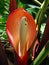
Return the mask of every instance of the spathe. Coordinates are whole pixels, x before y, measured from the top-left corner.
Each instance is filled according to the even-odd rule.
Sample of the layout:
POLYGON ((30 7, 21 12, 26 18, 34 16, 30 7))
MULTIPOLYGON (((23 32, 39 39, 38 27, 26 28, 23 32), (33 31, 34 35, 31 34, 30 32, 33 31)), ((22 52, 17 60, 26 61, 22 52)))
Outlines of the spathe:
MULTIPOLYGON (((18 55, 18 49, 20 49, 18 48, 19 42, 20 42, 19 29, 20 29, 20 22, 21 22, 20 20, 21 20, 21 18, 25 16, 27 18, 27 22, 28 22, 28 31, 27 31, 27 37, 26 38, 27 38, 27 43, 26 43, 26 50, 23 57, 22 58, 20 57, 23 60, 25 58, 25 55, 27 55, 26 53, 27 53, 28 50, 32 44, 36 34, 36 26, 33 17, 22 8, 20 8, 13 11, 11 14, 8 16, 7 22, 6 22, 6 30, 9 40, 12 46, 12 45, 17 55, 18 55, 18 57, 20 56, 18 55), (24 58, 23 58, 24 57, 24 58)), ((26 59, 25 61, 28 60, 26 59)), ((20 44, 21 45, 21 44, 20 44)), ((23 48, 22 48, 23 49, 23 48)), ((24 61, 23 62, 24 62, 24 61)))

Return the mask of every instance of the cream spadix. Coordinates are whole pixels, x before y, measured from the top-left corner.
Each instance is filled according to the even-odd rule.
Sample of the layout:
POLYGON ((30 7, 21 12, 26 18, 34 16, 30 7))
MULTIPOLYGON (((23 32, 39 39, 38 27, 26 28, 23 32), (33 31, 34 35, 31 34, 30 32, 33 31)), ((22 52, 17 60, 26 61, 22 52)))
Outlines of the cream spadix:
POLYGON ((20 24, 20 50, 21 56, 23 56, 26 50, 27 42, 27 37, 28 25, 27 19, 24 15, 24 17, 22 17, 20 21, 21 21, 20 24))

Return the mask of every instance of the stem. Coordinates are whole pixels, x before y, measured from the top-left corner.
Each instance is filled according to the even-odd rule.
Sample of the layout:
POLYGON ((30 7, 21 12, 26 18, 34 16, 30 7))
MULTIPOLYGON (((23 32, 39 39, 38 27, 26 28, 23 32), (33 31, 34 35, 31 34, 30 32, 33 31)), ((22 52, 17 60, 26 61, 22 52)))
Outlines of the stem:
POLYGON ((33 0, 34 2, 40 6, 41 6, 41 2, 37 1, 38 0, 33 0))
POLYGON ((40 29, 43 18, 45 12, 49 3, 49 0, 44 0, 41 6, 39 11, 38 12, 35 20, 38 24, 38 34, 40 31, 40 29))
POLYGON ((37 53, 39 53, 43 47, 49 39, 49 16, 48 19, 47 19, 45 28, 43 36, 40 43, 39 48, 37 53))
POLYGON ((39 65, 46 57, 49 53, 49 40, 47 43, 43 48, 37 57, 33 62, 31 65, 39 65))
POLYGON ((35 3, 39 6, 41 6, 41 2, 40 2, 36 0, 33 0, 31 1, 35 3))
POLYGON ((10 9, 10 13, 17 8, 17 5, 16 0, 10 0, 10 7, 9 11, 10 9))

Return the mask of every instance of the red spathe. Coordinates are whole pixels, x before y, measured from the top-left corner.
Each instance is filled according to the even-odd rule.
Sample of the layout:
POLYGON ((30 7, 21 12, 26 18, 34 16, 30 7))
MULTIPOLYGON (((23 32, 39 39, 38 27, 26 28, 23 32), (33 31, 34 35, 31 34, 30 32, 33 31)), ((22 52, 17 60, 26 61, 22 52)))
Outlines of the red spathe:
MULTIPOLYGON (((22 61, 22 63, 24 62, 28 59, 26 59, 27 57, 27 52, 30 47, 32 44, 36 34, 36 27, 33 17, 27 12, 22 8, 21 8, 14 10, 8 17, 6 25, 6 30, 9 40, 11 43, 16 53, 16 57, 18 57, 22 59, 18 59, 21 61, 22 61), (21 57, 18 56, 18 47, 20 40, 19 32, 20 24, 21 21, 20 21, 22 17, 24 17, 25 16, 27 18, 28 26, 27 39, 26 48, 27 46, 26 52, 25 52, 23 57, 21 58, 21 57), (24 61, 24 60, 25 60, 25 61, 24 61)), ((21 63, 17 64, 19 65, 21 63)), ((25 64, 21 64, 23 65, 25 64)))

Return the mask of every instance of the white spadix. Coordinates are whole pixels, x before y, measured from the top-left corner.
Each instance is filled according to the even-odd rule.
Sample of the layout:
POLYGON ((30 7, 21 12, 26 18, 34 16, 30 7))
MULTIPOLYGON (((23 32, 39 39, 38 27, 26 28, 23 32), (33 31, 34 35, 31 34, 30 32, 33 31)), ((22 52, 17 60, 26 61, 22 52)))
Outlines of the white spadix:
POLYGON ((27 38, 26 40, 27 36, 28 26, 27 18, 25 16, 21 18, 20 27, 20 46, 19 44, 20 49, 19 50, 21 54, 20 56, 23 56, 26 50, 27 44, 27 38))
POLYGON ((28 29, 28 23, 26 17, 22 17, 20 24, 20 40, 22 45, 26 42, 26 38, 28 29))

